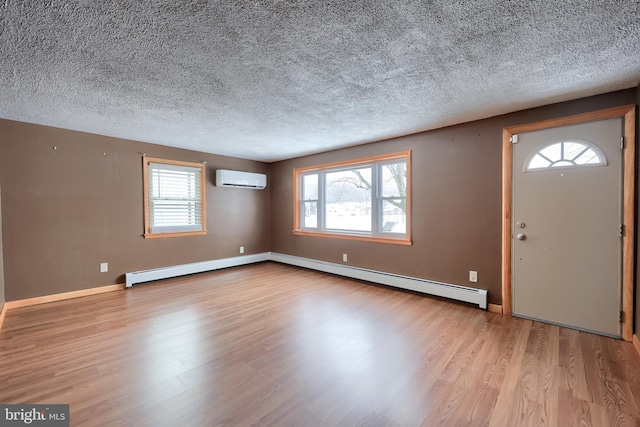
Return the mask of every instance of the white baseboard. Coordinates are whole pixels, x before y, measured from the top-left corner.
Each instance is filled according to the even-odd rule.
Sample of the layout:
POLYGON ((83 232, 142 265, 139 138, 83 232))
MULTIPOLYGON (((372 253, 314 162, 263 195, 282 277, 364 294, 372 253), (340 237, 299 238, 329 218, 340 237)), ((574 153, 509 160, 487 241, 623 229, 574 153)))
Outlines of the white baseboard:
POLYGON ((126 273, 126 288, 130 287, 134 284, 232 267, 267 261, 272 261, 311 269, 347 277, 399 288, 476 304, 483 309, 487 309, 487 290, 467 287, 377 271, 289 255, 272 252, 261 253, 201 262, 126 273))
POLYGON ((208 261, 179 265, 126 273, 126 288, 130 287, 134 284, 192 274, 255 263, 269 260, 269 251, 264 253, 254 254, 208 261))
POLYGON ((460 286, 411 277, 360 268, 283 254, 271 252, 269 259, 276 262, 302 267, 325 272, 347 277, 428 294, 476 304, 483 309, 487 309, 487 290, 460 286))

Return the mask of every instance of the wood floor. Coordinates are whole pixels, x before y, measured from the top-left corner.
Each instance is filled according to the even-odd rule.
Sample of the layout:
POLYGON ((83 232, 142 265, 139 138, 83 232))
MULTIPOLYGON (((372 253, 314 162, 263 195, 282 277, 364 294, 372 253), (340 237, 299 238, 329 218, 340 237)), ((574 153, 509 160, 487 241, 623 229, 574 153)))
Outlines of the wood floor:
POLYGON ((265 263, 139 286, 132 289, 8 311, 0 336, 0 403, 70 403, 72 426, 239 426, 262 425, 287 426, 640 426, 640 358, 630 343, 525 320, 494 314, 469 306, 272 263, 265 263))

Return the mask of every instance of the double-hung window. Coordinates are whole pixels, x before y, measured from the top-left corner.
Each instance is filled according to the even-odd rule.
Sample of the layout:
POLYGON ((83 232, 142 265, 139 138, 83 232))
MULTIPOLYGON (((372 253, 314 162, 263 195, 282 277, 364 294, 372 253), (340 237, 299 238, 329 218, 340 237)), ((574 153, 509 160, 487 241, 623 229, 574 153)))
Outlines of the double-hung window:
POLYGON ((145 238, 166 237, 206 234, 205 171, 204 164, 143 157, 144 179, 145 238))
POLYGON ((295 234, 384 242, 411 245, 410 235, 410 151, 317 166, 294 169, 294 230, 295 234))

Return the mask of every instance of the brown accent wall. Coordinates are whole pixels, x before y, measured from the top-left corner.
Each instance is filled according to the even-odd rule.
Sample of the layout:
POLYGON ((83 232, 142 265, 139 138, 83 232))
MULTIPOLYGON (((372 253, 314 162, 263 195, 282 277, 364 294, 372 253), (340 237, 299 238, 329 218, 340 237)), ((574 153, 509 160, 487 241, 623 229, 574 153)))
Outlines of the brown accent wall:
POLYGON ((326 261, 341 263, 342 253, 348 253, 350 265, 454 284, 476 287, 489 290, 489 303, 501 304, 501 136, 503 127, 577 114, 636 102, 638 91, 634 88, 588 98, 523 111, 483 120, 374 143, 278 162, 271 165, 271 196, 273 201, 271 215, 272 251, 326 261), (393 152, 412 149, 413 182, 412 195, 413 246, 406 246, 292 235, 293 180, 291 175, 294 168, 393 152), (478 283, 469 283, 468 278, 469 270, 478 270, 478 283))
MULTIPOLYGON (((638 239, 638 235, 636 234, 636 256, 637 254, 636 262, 635 297, 636 302, 635 309, 635 334, 638 339, 640 339, 640 287, 638 271, 637 270, 640 265, 640 252, 637 245, 638 239)), ((640 163, 638 160, 640 157, 640 113, 636 107, 636 158, 637 156, 636 165, 636 173, 637 175, 640 163)), ((640 227, 638 227, 638 219, 640 216, 640 199, 638 195, 640 191, 638 187, 638 180, 636 175, 636 233, 640 232, 640 227)), ((637 106, 640 105, 640 84, 637 89, 636 102, 637 106)))
POLYGON ((2 234, 3 236, 2 229, 2 190, 1 179, 0 182, 0 311, 1 311, 6 301, 5 294, 4 268, 4 263, 3 258, 4 260, 3 250, 2 239, 3 241, 2 234))
MULTIPOLYGON (((4 243, 4 258, 0 255, 0 273, 4 259, 4 275, 0 274, 0 297, 9 301, 124 282, 125 272, 235 256, 241 244, 250 253, 271 251, 340 263, 343 253, 349 253, 349 265, 487 289, 490 303, 501 304, 500 264, 501 196, 501 132, 503 127, 640 102, 640 92, 636 88, 538 108, 394 139, 269 164, 0 119, 0 181, 2 185, 0 242, 4 243), (292 235, 292 168, 405 150, 413 150, 413 246, 405 246, 292 235), (156 157, 190 161, 206 161, 208 172, 207 201, 208 235, 165 239, 143 239, 142 166, 141 153, 156 157), (214 171, 219 168, 238 169, 270 174, 267 191, 220 188, 213 186, 214 171), (479 271, 477 284, 468 283, 468 270, 479 271), (109 273, 99 273, 99 262, 109 262, 109 273)), ((640 316, 636 316, 636 335, 640 329, 640 316)), ((636 313, 640 313, 640 302, 637 298, 636 313)))
POLYGON ((0 181, 2 185, 2 214, 3 224, 5 296, 8 301, 83 289, 124 282, 124 273, 133 271, 229 257, 239 255, 239 246, 244 246, 247 254, 263 252, 270 250, 269 217, 269 191, 224 188, 214 187, 215 169, 222 168, 268 173, 269 164, 150 144, 0 119, 0 181), (159 239, 143 239, 143 224, 142 153, 155 157, 187 161, 207 161, 207 235, 159 239), (109 262, 109 273, 99 273, 100 262, 109 262))

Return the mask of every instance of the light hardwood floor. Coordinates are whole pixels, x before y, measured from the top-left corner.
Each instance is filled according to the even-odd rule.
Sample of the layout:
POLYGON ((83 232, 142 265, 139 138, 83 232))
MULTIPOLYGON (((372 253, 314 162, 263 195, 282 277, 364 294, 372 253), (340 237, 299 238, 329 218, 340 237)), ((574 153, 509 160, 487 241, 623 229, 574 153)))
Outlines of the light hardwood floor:
POLYGON ((272 263, 265 263, 139 286, 129 290, 10 310, 0 333, 0 403, 70 403, 72 425, 191 426, 225 425, 324 426, 611 426, 640 425, 640 358, 630 343, 502 315, 451 302, 272 263))

